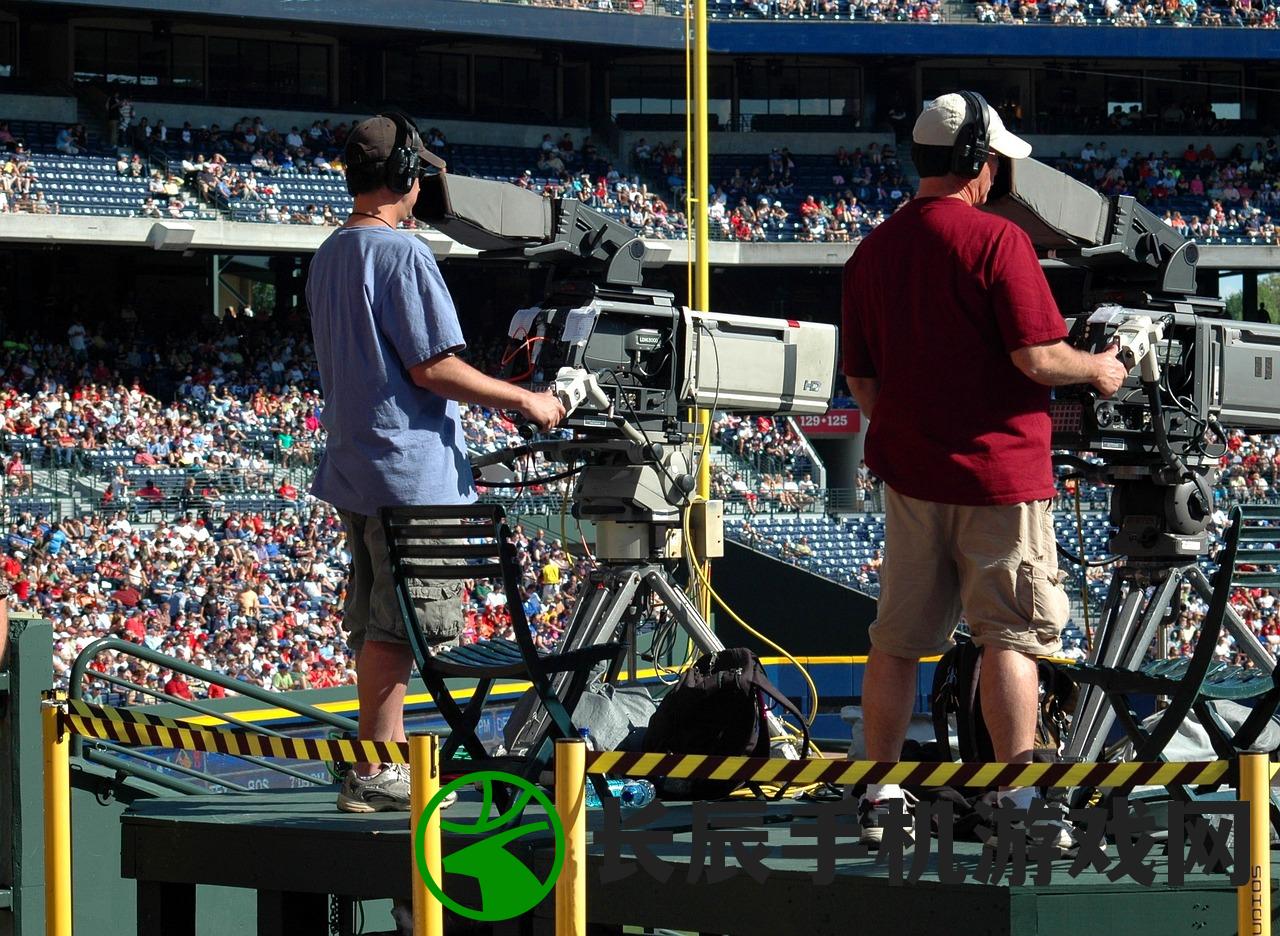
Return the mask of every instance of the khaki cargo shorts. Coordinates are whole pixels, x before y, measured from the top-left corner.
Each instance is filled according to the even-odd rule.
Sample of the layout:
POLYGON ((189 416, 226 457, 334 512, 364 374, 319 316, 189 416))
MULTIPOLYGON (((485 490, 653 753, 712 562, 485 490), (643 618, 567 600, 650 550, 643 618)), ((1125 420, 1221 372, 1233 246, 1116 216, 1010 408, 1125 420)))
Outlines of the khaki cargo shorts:
MULTIPOLYGON (((407 644, 408 639, 396 592, 384 531, 378 518, 345 511, 338 512, 347 532, 347 542, 352 558, 344 610, 344 627, 347 632, 347 643, 353 655, 357 655, 366 640, 407 644)), ((428 643, 442 646, 456 641, 463 627, 462 586, 461 580, 410 580, 409 587, 420 628, 428 643)), ((422 543, 427 545, 446 542, 424 537, 422 543)))
POLYGON ((992 506, 963 506, 934 503, 904 496, 886 487, 886 540, 877 620, 870 627, 871 644, 879 650, 902 658, 919 658, 943 653, 954 643, 952 635, 963 611, 976 645, 1003 647, 1035 655, 1053 655, 1061 650, 1060 635, 1070 613, 1067 594, 1059 583, 1051 501, 992 506))

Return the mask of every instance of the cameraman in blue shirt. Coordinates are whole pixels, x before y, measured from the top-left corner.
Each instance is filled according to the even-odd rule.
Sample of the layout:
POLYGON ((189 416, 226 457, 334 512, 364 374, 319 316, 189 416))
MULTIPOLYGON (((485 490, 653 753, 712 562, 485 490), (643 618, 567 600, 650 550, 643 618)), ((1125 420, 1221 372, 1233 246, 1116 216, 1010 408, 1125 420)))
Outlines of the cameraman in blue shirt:
MULTIPOLYGON (((311 492, 339 509, 352 559, 344 615, 358 676, 359 739, 404 742, 403 703, 413 660, 396 599, 384 535, 376 514, 384 506, 463 504, 476 499, 457 406, 461 402, 517 411, 544 430, 564 419, 563 406, 549 393, 537 394, 480 373, 455 355, 466 347, 457 314, 432 253, 420 240, 397 229, 411 214, 419 189, 419 172, 427 163, 444 170, 444 162, 425 148, 411 120, 399 114, 376 116, 355 126, 347 141, 344 160, 356 210, 315 253, 306 289, 325 405, 322 420, 329 438, 311 492)), ((362 762, 349 771, 338 799, 339 809, 353 813, 409 809, 409 784, 403 767, 362 762)), ((428 640, 442 643, 456 639, 462 628, 461 582, 443 581, 420 586, 414 600, 428 640)))

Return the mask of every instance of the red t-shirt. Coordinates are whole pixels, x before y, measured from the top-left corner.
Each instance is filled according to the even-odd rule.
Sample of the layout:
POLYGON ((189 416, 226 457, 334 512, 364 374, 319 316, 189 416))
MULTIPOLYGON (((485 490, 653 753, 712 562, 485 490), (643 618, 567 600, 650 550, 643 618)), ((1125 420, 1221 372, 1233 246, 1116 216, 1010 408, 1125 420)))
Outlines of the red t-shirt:
POLYGON ((1024 376, 1009 355, 1018 348, 1065 338, 1067 331, 1027 235, 1011 222, 979 210, 955 198, 913 199, 865 239, 845 266, 843 290, 843 371, 849 376, 879 379, 879 394, 865 443, 865 461, 871 470, 899 493, 922 500, 963 505, 1013 504, 1055 496, 1050 451, 1049 389, 1024 376))

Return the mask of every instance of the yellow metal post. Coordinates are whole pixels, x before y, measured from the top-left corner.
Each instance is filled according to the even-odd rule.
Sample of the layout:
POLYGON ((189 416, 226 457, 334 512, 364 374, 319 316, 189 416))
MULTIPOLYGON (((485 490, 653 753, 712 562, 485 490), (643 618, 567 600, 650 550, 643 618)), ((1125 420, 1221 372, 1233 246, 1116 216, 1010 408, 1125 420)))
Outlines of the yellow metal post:
POLYGON ((556 911, 555 936, 585 936, 587 931, 586 882, 586 745, 580 738, 556 739, 554 771, 556 806, 565 834, 565 854, 562 869, 556 884, 556 911))
POLYGON ((707 27, 707 13, 706 0, 697 0, 695 10, 693 60, 693 119, 694 139, 690 141, 693 145, 693 185, 696 199, 695 248, 695 287, 691 302, 696 310, 710 311, 708 206, 710 198, 707 27))
POLYGON ((1270 762, 1267 754, 1242 754, 1239 759, 1239 798, 1249 804, 1250 851, 1248 880, 1238 889, 1238 935, 1243 936, 1271 936, 1271 918, 1270 819, 1270 762))
POLYGON ((69 761, 70 733, 62 730, 60 704, 51 701, 44 703, 42 713, 44 776, 44 847, 45 851, 46 925, 47 936, 72 936, 72 896, 69 761))
MULTIPOLYGON (((432 734, 410 736, 411 849, 415 849, 419 823, 424 821, 423 813, 427 805, 440 789, 438 736, 432 734)), ((414 936, 444 936, 443 905, 428 889, 419 871, 415 853, 411 851, 414 936)), ((441 833, 439 814, 437 810, 427 817, 424 841, 425 870, 433 880, 443 885, 441 833)))
MULTIPOLYGON (((685 142, 691 143, 694 156, 692 185, 696 200, 693 205, 697 217, 690 219, 694 226, 695 242, 694 289, 689 302, 698 311, 710 311, 709 232, 710 175, 709 170, 709 110, 708 97, 707 0, 697 0, 695 7, 693 55, 693 120, 694 138, 685 142)), ((697 494, 703 501, 711 498, 710 458, 700 458, 697 479, 697 494)), ((710 621, 711 599, 709 589, 701 587, 697 589, 699 611, 704 619, 710 621)), ((698 412, 699 435, 710 444, 710 410, 703 409, 698 412)), ((708 582, 710 578, 710 562, 702 559, 708 582)))

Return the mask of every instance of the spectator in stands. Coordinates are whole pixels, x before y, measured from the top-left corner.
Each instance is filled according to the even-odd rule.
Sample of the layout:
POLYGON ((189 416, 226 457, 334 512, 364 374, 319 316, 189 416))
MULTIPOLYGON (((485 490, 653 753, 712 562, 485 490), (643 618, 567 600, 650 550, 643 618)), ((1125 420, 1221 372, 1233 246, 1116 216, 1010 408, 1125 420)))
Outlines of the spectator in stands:
POLYGON ((73 128, 70 126, 64 126, 58 130, 55 142, 55 149, 66 155, 74 156, 79 154, 81 150, 76 145, 72 137, 72 132, 73 128))
POLYGON ((152 130, 147 117, 142 117, 132 128, 130 132, 130 146, 135 152, 135 160, 140 154, 149 154, 152 142, 151 138, 152 130))
POLYGON ((123 99, 118 89, 112 85, 105 104, 105 114, 107 130, 107 143, 114 150, 118 145, 120 136, 121 114, 123 99))
MULTIPOLYGON (((340 510, 353 558, 345 621, 359 676, 361 740, 404 740, 403 701, 413 661, 398 611, 377 513, 384 505, 465 503, 475 497, 459 429, 458 401, 518 410, 544 430, 563 419, 563 409, 552 394, 537 394, 483 375, 455 355, 465 346, 454 308, 430 250, 415 238, 398 235, 396 228, 410 216, 418 193, 417 164, 395 170, 387 161, 398 141, 424 162, 444 170, 444 163, 426 148, 415 129, 381 114, 356 126, 347 140, 344 162, 355 208, 347 222, 315 253, 307 286, 316 356, 327 401, 324 418, 331 435, 312 492, 340 510), (398 428, 392 436, 375 428, 373 413, 398 428)), ((348 773, 338 800, 340 810, 361 812, 408 808, 408 781, 401 769, 361 762, 348 773)), ((422 598, 418 610, 429 640, 439 643, 458 639, 463 623, 457 613, 458 583, 447 581, 422 598)))
MULTIPOLYGON (((900 755, 914 698, 918 659, 949 647, 962 607, 983 654, 982 700, 998 761, 1030 762, 1037 712, 1035 654, 1055 652, 1067 617, 1067 595, 1059 588, 1049 504, 1055 495, 1049 448, 1048 385, 1091 382, 1104 397, 1118 390, 1127 372, 1111 350, 1095 355, 1073 350, 1030 241, 1014 224, 981 211, 1002 159, 1026 158, 1032 147, 1005 129, 998 113, 979 97, 967 93, 939 95, 920 115, 913 130, 912 158, 922 177, 919 195, 865 239, 846 266, 844 285, 844 367, 849 387, 869 421, 866 462, 887 484, 886 548, 889 559, 881 571, 882 592, 863 689, 867 757, 895 761, 900 755), (942 294, 931 285, 940 277, 954 285, 942 294), (981 457, 969 457, 978 438, 983 440, 981 457)), ((903 796, 897 785, 869 784, 859 806, 863 841, 879 843, 887 813, 886 802, 903 796)), ((1064 852, 1075 844, 1069 825, 1061 820, 1051 844, 1064 852)), ((1024 787, 1001 794, 1025 810, 1036 791, 1024 787)))
POLYGON ((32 483, 30 472, 23 461, 21 452, 15 452, 5 461, 4 470, 4 475, 8 492, 12 495, 19 495, 31 489, 32 483))

